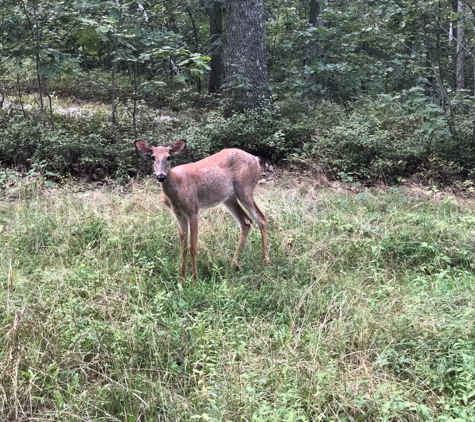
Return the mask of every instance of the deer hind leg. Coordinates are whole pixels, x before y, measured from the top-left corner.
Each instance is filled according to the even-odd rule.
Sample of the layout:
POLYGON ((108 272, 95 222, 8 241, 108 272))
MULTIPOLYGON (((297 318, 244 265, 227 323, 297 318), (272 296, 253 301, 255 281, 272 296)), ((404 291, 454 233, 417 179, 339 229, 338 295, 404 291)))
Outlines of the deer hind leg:
POLYGON ((262 242, 262 257, 265 263, 269 263, 269 259, 267 247, 266 222, 266 218, 264 214, 258 207, 254 200, 252 192, 244 192, 237 195, 238 198, 241 203, 248 211, 253 217, 256 221, 258 225, 261 232, 262 242))
POLYGON ((182 257, 180 277, 180 281, 183 285, 186 279, 187 265, 188 240, 189 226, 187 218, 181 215, 176 215, 177 220, 178 222, 180 238, 180 244, 182 253, 182 257))
POLYGON ((239 269, 238 257, 239 253, 243 248, 248 235, 249 231, 251 227, 251 220, 250 218, 243 209, 238 202, 236 197, 233 195, 224 202, 224 204, 228 210, 238 223, 240 227, 240 237, 234 255, 231 265, 239 269))

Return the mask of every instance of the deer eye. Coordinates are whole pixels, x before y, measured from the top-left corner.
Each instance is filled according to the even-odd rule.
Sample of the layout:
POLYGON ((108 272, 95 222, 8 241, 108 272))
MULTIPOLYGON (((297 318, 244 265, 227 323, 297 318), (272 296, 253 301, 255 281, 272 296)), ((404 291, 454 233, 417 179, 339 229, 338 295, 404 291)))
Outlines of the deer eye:
POLYGON ((167 156, 166 160, 169 161, 171 160, 171 156, 167 156))
POLYGON ((156 158, 152 155, 149 156, 150 160, 154 161, 155 159, 156 158))

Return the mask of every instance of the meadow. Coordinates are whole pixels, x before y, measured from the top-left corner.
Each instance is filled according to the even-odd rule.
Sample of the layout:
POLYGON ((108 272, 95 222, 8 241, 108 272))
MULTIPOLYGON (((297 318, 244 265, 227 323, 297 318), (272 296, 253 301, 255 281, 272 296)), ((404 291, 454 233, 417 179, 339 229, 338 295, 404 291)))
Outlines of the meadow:
POLYGON ((229 267, 240 230, 222 206, 201 213, 198 253, 198 281, 179 285, 180 250, 176 223, 161 202, 157 183, 152 180, 98 187, 73 183, 52 187, 28 184, 5 196, 0 205, 0 414, 4 421, 425 421, 475 421, 475 202, 470 199, 416 192, 405 186, 365 190, 316 188, 312 180, 289 173, 257 187, 256 202, 267 215, 270 265, 261 263, 260 233, 254 224, 241 257, 241 271, 229 267))

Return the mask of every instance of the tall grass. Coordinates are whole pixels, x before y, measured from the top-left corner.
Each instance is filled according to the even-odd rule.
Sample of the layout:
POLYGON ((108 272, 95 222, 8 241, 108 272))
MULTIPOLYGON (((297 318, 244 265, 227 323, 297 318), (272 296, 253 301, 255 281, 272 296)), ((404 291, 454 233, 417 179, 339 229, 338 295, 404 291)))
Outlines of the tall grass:
POLYGON ((81 190, 76 185, 48 191, 23 191, 15 201, 5 201, 0 208, 0 412, 2 420, 69 421, 286 421, 475 420, 475 304, 474 285, 475 204, 413 196, 404 188, 354 194, 345 191, 317 190, 309 183, 292 182, 260 185, 255 200, 267 214, 271 264, 265 267, 260 261, 260 231, 253 229, 241 257, 242 271, 236 272, 229 266, 239 233, 234 220, 221 207, 204 211, 200 223, 198 281, 183 288, 178 284, 180 257, 176 223, 161 204, 157 186, 144 183, 121 188, 81 190))

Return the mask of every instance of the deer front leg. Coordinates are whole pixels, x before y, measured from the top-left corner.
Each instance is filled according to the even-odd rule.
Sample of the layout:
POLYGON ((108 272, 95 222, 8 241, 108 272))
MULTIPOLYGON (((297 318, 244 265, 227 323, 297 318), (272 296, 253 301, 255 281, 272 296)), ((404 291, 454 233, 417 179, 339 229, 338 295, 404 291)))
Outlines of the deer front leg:
POLYGON ((188 239, 189 228, 188 230, 188 222, 187 218, 181 215, 176 215, 179 227, 180 243, 182 255, 181 269, 180 276, 180 281, 183 286, 186 280, 187 266, 188 239))
POLYGON ((190 250, 192 269, 192 282, 193 284, 197 276, 196 255, 197 251, 198 231, 198 215, 194 215, 189 218, 190 236, 190 250))

